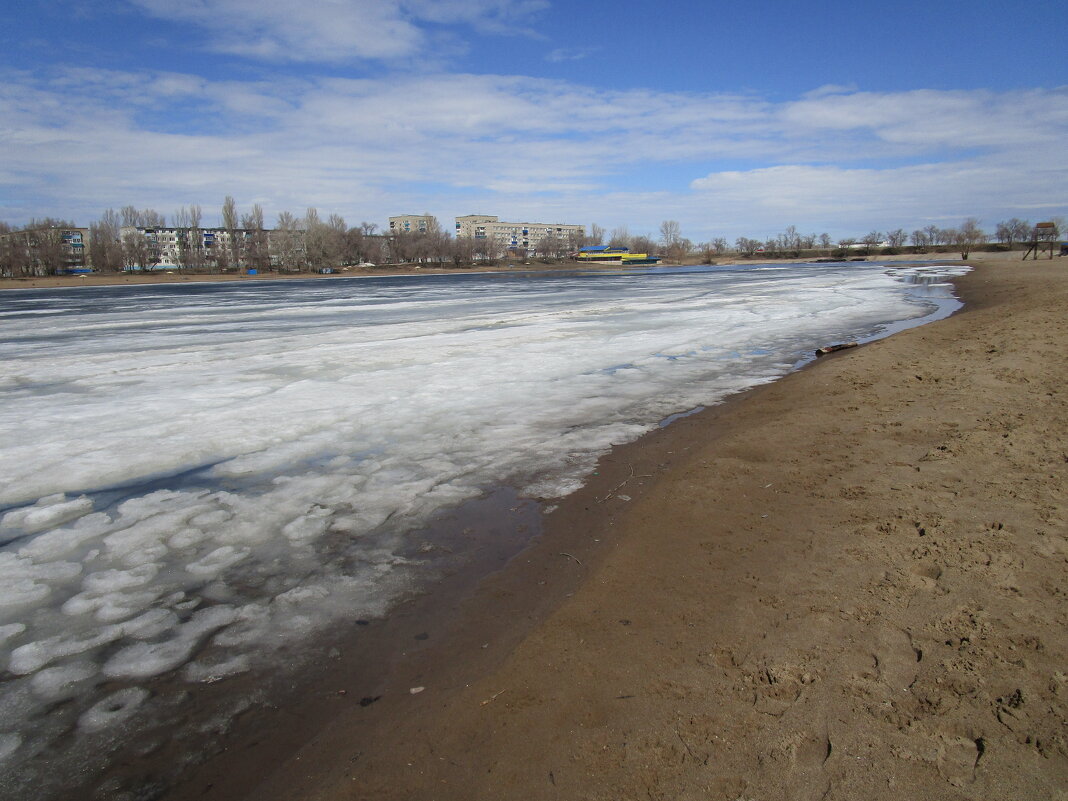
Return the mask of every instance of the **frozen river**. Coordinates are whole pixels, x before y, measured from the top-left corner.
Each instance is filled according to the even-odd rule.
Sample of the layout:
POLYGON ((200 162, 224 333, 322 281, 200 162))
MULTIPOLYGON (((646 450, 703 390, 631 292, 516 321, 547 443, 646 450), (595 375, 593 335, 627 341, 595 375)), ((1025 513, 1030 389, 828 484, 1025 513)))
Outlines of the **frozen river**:
POLYGON ((819 345, 877 335, 892 321, 915 320, 953 307, 942 279, 965 268, 812 265, 654 269, 624 274, 490 274, 12 291, 0 295, 0 796, 31 797, 67 771, 92 762, 93 749, 175 703, 152 690, 161 675, 190 686, 267 666, 278 649, 337 621, 383 615, 397 598, 417 587, 409 534, 439 512, 502 484, 534 498, 556 498, 577 488, 607 447, 637 438, 667 416, 782 376, 819 345))

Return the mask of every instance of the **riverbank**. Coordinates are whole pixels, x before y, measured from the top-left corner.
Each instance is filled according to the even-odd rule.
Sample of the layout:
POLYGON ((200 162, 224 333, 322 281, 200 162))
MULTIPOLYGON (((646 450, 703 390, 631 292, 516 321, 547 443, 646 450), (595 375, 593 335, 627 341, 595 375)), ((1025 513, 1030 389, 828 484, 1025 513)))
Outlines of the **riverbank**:
POLYGON ((374 685, 343 668, 329 671, 310 702, 264 715, 223 757, 198 770, 173 798, 343 799, 656 798, 946 798, 1057 797, 1068 776, 1065 576, 1068 565, 1064 499, 1068 413, 1065 402, 1068 279, 1059 262, 987 262, 958 283, 967 312, 827 359, 611 452, 589 484, 546 517, 546 532, 531 548, 436 620, 403 610, 395 633, 412 644, 374 685), (291 722, 316 733, 294 754, 283 748, 291 722))
MULTIPOLYGON (((342 278, 471 273, 485 272, 592 271, 616 272, 622 268, 617 264, 606 264, 567 262, 548 264, 537 262, 526 264, 506 262, 496 265, 481 265, 459 268, 406 265, 392 265, 370 268, 346 268, 344 272, 326 274, 312 273, 278 273, 270 272, 253 275, 231 273, 227 274, 186 273, 172 271, 160 271, 149 273, 97 273, 78 275, 0 278, 0 289, 33 289, 90 286, 110 286, 213 282, 245 282, 308 279, 336 280, 342 278)), ((916 261, 949 262, 960 261, 959 254, 930 254, 926 256, 909 255, 866 257, 866 261, 916 261)), ((715 261, 720 266, 755 264, 781 264, 804 263, 794 259, 756 259, 726 258, 715 261)), ((971 261, 1002 261, 1003 254, 982 253, 973 255, 971 261)), ((665 262, 662 266, 673 266, 665 262)))

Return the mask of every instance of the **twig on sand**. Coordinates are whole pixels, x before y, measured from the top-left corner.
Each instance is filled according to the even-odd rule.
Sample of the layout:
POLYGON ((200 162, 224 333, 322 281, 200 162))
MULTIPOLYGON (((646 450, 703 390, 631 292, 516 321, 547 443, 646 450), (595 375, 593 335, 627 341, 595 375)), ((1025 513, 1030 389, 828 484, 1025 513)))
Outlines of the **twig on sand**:
POLYGON ((493 695, 488 699, 484 700, 480 702, 480 706, 485 706, 494 701, 497 697, 506 692, 506 689, 498 692, 493 695))
POLYGON ((651 478, 651 475, 644 475, 636 476, 634 470, 634 466, 630 465, 630 475, 622 482, 612 489, 602 498, 597 499, 598 503, 602 503, 613 497, 613 496, 633 478, 651 478))
MULTIPOLYGON (((688 741, 681 735, 680 731, 676 727, 675 732, 678 737, 685 747, 691 758, 696 763, 700 763, 701 761, 694 752, 688 741)), ((703 764, 707 764, 707 760, 705 760, 703 764)))
POLYGON ((559 556, 560 555, 571 558, 573 560, 581 567, 582 563, 578 558, 571 554, 566 552, 560 552, 559 556))

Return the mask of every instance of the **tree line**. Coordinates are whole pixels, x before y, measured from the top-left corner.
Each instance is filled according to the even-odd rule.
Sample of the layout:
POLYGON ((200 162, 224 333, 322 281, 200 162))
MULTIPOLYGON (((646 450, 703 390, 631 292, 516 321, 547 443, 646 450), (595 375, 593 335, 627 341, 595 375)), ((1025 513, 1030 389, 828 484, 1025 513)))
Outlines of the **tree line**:
MULTIPOLYGON (((890 255, 905 252, 906 247, 920 253, 936 249, 953 249, 966 259, 971 251, 992 241, 975 217, 965 219, 958 227, 944 228, 932 225, 909 232, 900 228, 884 232, 873 230, 859 238, 848 237, 833 239, 827 232, 803 234, 794 226, 789 226, 781 233, 766 238, 737 237, 731 247, 725 237, 717 237, 697 244, 682 236, 678 221, 668 220, 661 223, 657 241, 645 235, 631 236, 625 226, 613 230, 607 236, 607 245, 615 247, 627 247, 633 252, 657 253, 670 260, 679 261, 695 258, 711 261, 724 256, 795 258, 814 255, 843 256, 854 253, 890 255)), ((1030 242, 1035 230, 1034 224, 1017 217, 996 224, 994 239, 1001 248, 1009 249, 1030 242)), ((605 229, 593 224, 588 244, 602 244, 606 239, 605 229)), ((1068 228, 1064 219, 1055 219, 1053 228, 1048 230, 1043 236, 1056 238, 1068 228)))
MULTIPOLYGON (((606 245, 661 256, 672 262, 695 259, 710 261, 728 255, 795 258, 805 255, 843 256, 853 252, 892 254, 911 246, 917 253, 939 248, 954 248, 965 258, 971 250, 991 241, 975 218, 967 218, 955 229, 929 225, 909 233, 900 228, 884 232, 873 230, 862 237, 832 239, 829 234, 803 234, 792 224, 781 233, 765 238, 736 237, 732 247, 723 236, 696 244, 682 235, 680 223, 671 219, 660 223, 658 239, 643 234, 631 235, 625 225, 608 231, 595 223, 585 235, 570 234, 566 239, 548 236, 523 248, 508 248, 493 237, 451 236, 430 214, 426 231, 378 233, 377 224, 366 222, 350 227, 337 213, 323 219, 314 207, 299 217, 288 211, 280 212, 273 228, 268 228, 260 204, 241 214, 233 197, 226 196, 221 209, 222 226, 206 229, 200 205, 183 206, 172 215, 170 226, 159 211, 131 206, 107 210, 88 227, 88 261, 96 271, 112 272, 158 265, 166 248, 177 270, 223 272, 240 268, 292 272, 329 269, 358 264, 415 263, 461 266, 493 262, 506 257, 563 259, 583 247, 606 245), (145 235, 144 230, 173 229, 174 241, 162 242, 157 234, 145 235)), ((61 231, 77 227, 66 219, 33 219, 19 230, 0 221, 0 272, 7 275, 56 274, 69 260, 69 247, 60 237, 61 231), (27 232, 25 237, 3 237, 17 231, 27 232)), ((997 223, 993 235, 1000 246, 1010 248, 1030 241, 1035 227, 1028 221, 1014 218, 997 223)), ((1046 236, 1058 237, 1066 227, 1062 219, 1046 236)))
MULTIPOLYGON (((172 215, 170 223, 159 211, 126 206, 119 210, 109 209, 88 226, 87 259, 95 271, 110 272, 148 267, 158 264, 166 251, 174 257, 177 270, 221 272, 243 268, 289 271, 311 270, 382 260, 384 240, 375 234, 377 225, 365 222, 350 228, 341 216, 334 214, 323 220, 313 207, 300 218, 285 210, 279 214, 274 228, 267 228, 262 207, 257 204, 241 215, 233 198, 227 196, 221 209, 222 225, 217 228, 205 228, 200 205, 183 206, 172 215), (173 230, 173 234, 162 234, 161 229, 173 230), (160 238, 173 235, 173 242, 160 238)), ((19 229, 0 221, 0 272, 11 275, 56 274, 71 260, 70 246, 62 240, 62 231, 79 227, 64 219, 34 219, 19 229), (25 231, 26 236, 3 236, 25 231)))

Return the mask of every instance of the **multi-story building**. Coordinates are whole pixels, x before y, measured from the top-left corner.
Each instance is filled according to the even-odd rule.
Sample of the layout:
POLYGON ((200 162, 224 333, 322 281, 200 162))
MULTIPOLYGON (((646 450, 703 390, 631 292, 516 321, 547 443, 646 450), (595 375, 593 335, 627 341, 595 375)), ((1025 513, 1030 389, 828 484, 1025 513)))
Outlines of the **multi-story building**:
POLYGON ((88 245, 89 233, 88 228, 49 226, 16 231, 0 234, 0 273, 8 275, 44 275, 89 271, 88 245))
POLYGON ((389 234, 414 233, 428 233, 433 226, 434 216, 425 214, 423 215, 404 215, 394 216, 389 218, 389 234))
POLYGON ((455 235, 473 238, 477 240, 492 239, 501 249, 524 255, 559 255, 578 248, 582 244, 585 234, 584 226, 571 224, 551 223, 503 222, 493 215, 468 215, 455 218, 455 235))
POLYGON ((128 264, 135 269, 174 269, 186 267, 276 267, 284 269, 300 268, 305 260, 305 231, 297 229, 267 229, 261 230, 243 229, 168 227, 123 227, 120 232, 128 264))

